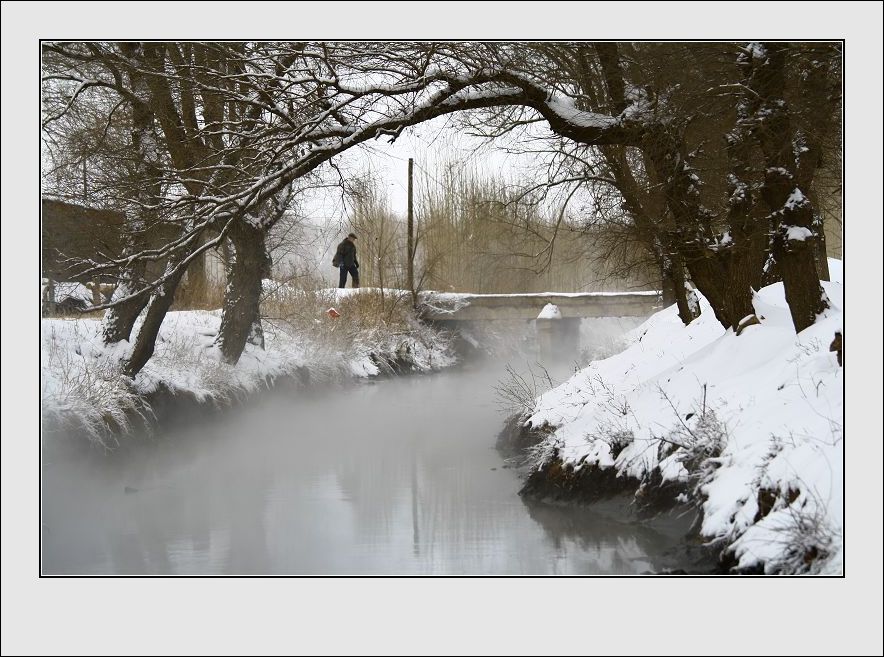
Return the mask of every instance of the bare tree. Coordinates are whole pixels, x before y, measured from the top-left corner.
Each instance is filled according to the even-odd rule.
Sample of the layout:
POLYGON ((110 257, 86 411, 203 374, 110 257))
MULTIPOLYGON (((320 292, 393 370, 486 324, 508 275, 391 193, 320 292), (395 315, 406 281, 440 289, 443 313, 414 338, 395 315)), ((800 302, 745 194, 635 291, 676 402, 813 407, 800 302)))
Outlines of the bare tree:
POLYGON ((839 113, 840 53, 836 44, 783 44, 771 50, 759 44, 557 44, 480 44, 467 47, 461 60, 477 62, 483 59, 504 72, 499 78, 527 90, 524 79, 553 88, 546 103, 528 102, 473 122, 493 138, 542 119, 558 138, 559 157, 547 185, 611 184, 620 194, 636 235, 662 267, 675 292, 683 320, 693 318, 682 295, 688 275, 706 296, 724 327, 736 327, 742 318, 753 312, 750 293, 761 285, 765 262, 780 267, 797 331, 805 328, 826 305, 812 259, 798 255, 805 251, 812 254, 821 230, 810 223, 815 215, 806 190, 819 166, 819 146, 821 138, 832 134, 839 113), (765 72, 779 70, 775 87, 765 82, 765 72), (785 171, 778 191, 769 171, 785 171), (800 214, 791 210, 789 198, 801 199, 800 214), (783 53, 779 61, 770 60, 770 51, 783 53))
MULTIPOLYGON (((266 243, 268 232, 283 214, 285 198, 312 175, 334 172, 333 157, 352 147, 378 137, 396 138, 403 129, 440 115, 487 108, 512 108, 497 115, 499 128, 542 120, 559 138, 602 152, 609 167, 622 166, 621 177, 611 176, 625 200, 630 193, 628 176, 644 170, 641 188, 661 190, 666 219, 654 229, 662 255, 678 256, 725 326, 736 326, 752 302, 743 269, 729 265, 729 254, 740 248, 739 220, 710 211, 703 200, 730 185, 728 175, 704 175, 692 125, 706 126, 711 135, 724 136, 714 101, 725 91, 748 104, 742 124, 765 155, 766 170, 785 169, 787 177, 765 180, 761 193, 771 212, 762 221, 741 209, 733 214, 748 218, 752 242, 758 223, 776 227, 771 253, 781 266, 796 329, 803 329, 826 301, 820 297, 814 262, 801 255, 797 241, 813 242, 812 209, 807 194, 785 193, 790 183, 800 192, 815 171, 812 146, 790 159, 783 141, 764 128, 774 123, 787 129, 788 143, 796 146, 797 107, 780 96, 801 72, 784 58, 800 48, 727 45, 723 50, 741 77, 735 80, 715 74, 722 66, 722 52, 695 51, 689 65, 674 73, 657 67, 642 85, 618 52, 569 43, 554 51, 502 44, 240 42, 236 43, 49 43, 44 45, 44 85, 56 90, 54 106, 46 106, 47 120, 59 121, 98 92, 105 102, 130 107, 135 170, 146 181, 131 197, 145 212, 177 226, 177 236, 154 249, 133 242, 123 256, 92 265, 93 271, 120 268, 123 285, 109 307, 105 334, 108 341, 123 339, 134 320, 131 313, 148 295, 146 317, 125 370, 132 375, 142 367, 185 270, 203 252, 229 239, 235 255, 226 290, 217 345, 225 361, 236 363, 248 338, 259 333, 261 280, 269 270, 266 243), (587 71, 578 84, 549 74, 566 54, 587 71), (165 261, 164 273, 141 284, 135 274, 140 262, 165 261), (765 61, 780 74, 769 80, 760 75, 765 61), (712 73, 701 75, 711 54, 712 73)), ((825 79, 839 76, 840 58, 831 51, 825 79)), ((637 72, 654 56, 634 47, 637 72)), ((644 216, 659 222, 648 206, 644 216)), ((822 116, 833 115, 831 101, 822 116)))

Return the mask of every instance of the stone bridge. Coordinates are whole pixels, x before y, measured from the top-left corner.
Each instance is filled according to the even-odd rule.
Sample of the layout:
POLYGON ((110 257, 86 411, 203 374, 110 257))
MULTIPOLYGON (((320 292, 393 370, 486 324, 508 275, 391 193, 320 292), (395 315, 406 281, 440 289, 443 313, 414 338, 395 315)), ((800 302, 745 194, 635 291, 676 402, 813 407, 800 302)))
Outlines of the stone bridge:
POLYGON ((648 316, 664 306, 657 291, 642 291, 629 293, 615 292, 566 293, 485 294, 445 293, 426 292, 421 295, 421 310, 423 318, 434 321, 483 321, 506 320, 535 320, 548 303, 557 306, 563 319, 598 317, 617 317, 648 316))
POLYGON ((460 323, 498 321, 534 321, 540 355, 543 360, 569 359, 580 350, 580 320, 584 318, 613 317, 647 317, 665 306, 659 294, 656 290, 630 293, 612 292, 570 293, 478 294, 425 292, 420 295, 420 312, 424 319, 454 326, 460 323), (551 303, 555 308, 547 307, 551 303))

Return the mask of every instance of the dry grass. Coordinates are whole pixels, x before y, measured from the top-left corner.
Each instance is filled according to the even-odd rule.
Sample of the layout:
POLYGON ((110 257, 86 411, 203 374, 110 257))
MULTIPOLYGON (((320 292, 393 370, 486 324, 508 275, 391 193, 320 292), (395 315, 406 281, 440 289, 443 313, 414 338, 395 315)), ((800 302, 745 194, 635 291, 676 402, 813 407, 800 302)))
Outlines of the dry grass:
MULTIPOLYGON (((52 389, 47 386, 48 378, 43 381, 41 396, 46 414, 45 419, 64 427, 83 430, 92 442, 107 448, 116 444, 116 434, 129 431, 132 419, 138 417, 146 420, 152 411, 142 397, 133 390, 128 380, 121 375, 118 361, 95 357, 78 349, 72 351, 64 348, 64 344, 49 336, 43 347, 43 369, 52 373, 52 389)), ((81 325, 76 322, 74 330, 76 336, 81 325)))
POLYGON ((526 418, 533 414, 536 410, 537 399, 544 393, 552 389, 554 385, 547 370, 540 364, 536 364, 536 369, 528 365, 526 374, 520 372, 507 363, 506 370, 506 376, 495 385, 495 395, 498 406, 503 412, 510 414, 518 414, 521 418, 526 418))
POLYGON ((411 306, 411 297, 407 292, 395 290, 364 289, 340 298, 334 290, 299 289, 282 285, 268 293, 262 304, 262 312, 266 329, 309 347, 311 362, 332 364, 350 360, 368 359, 383 371, 395 371, 400 365, 424 370, 433 369, 436 365, 433 354, 438 354, 440 344, 444 350, 448 340, 447 334, 418 321, 411 306), (332 307, 341 315, 336 318, 329 317, 327 311, 332 307))
POLYGON ((391 290, 366 289, 337 300, 335 290, 322 290, 300 289, 281 285, 268 293, 262 304, 262 315, 268 324, 280 327, 287 333, 297 333, 309 341, 323 342, 329 339, 341 346, 345 346, 363 334, 381 331, 387 333, 408 332, 414 328, 415 320, 410 304, 410 295, 391 290), (330 318, 326 312, 332 307, 341 315, 337 318, 330 318))

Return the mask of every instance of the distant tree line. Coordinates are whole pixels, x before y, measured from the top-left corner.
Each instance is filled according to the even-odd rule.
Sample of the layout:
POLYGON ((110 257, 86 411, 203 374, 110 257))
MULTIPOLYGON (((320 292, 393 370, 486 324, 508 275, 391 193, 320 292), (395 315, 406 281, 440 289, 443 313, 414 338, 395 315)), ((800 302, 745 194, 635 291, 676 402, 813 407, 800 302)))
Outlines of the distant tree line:
MULTIPOLYGON (((448 163, 429 173, 421 167, 415 185, 416 243, 415 288, 432 290, 492 293, 658 289, 660 272, 641 245, 614 224, 586 221, 580 208, 559 223, 562 207, 540 205, 536 196, 524 191, 533 185, 504 179, 448 163)), ((361 237, 359 247, 363 285, 406 288, 406 244, 405 219, 393 212, 379 182, 366 180, 353 189, 350 223, 361 237)))

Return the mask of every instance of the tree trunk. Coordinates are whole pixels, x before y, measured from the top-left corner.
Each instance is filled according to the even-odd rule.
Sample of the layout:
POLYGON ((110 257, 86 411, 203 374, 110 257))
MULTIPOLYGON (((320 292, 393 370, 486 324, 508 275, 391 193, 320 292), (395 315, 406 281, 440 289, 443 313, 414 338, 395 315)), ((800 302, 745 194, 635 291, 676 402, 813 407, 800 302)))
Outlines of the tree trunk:
POLYGON ((259 309, 262 286, 262 280, 270 274, 270 262, 265 243, 266 234, 264 230, 250 225, 245 220, 236 223, 230 233, 230 237, 234 252, 223 303, 221 325, 216 344, 220 351, 225 362, 232 365, 237 363, 250 336, 259 346, 263 346, 263 332, 261 328, 259 309))
MULTIPOLYGON (((130 84, 133 91, 131 143, 134 155, 134 175, 138 183, 136 195, 139 207, 132 216, 127 216, 128 224, 124 237, 123 258, 131 258, 145 249, 146 231, 152 217, 145 208, 155 204, 160 191, 157 179, 159 172, 156 162, 156 139, 153 129, 154 116, 149 103, 150 96, 144 76, 134 71, 129 73, 130 84)), ((131 299, 109 308, 105 313, 102 330, 104 343, 110 344, 129 339, 136 320, 149 301, 150 295, 145 283, 145 262, 141 260, 130 260, 121 269, 113 298, 120 299, 135 294, 131 299)), ((136 43, 125 43, 120 46, 124 54, 137 62, 144 58, 141 46, 136 43)))
POLYGON ((696 303, 692 303, 688 296, 689 292, 685 275, 684 267, 679 254, 675 254, 669 261, 666 274, 667 274, 668 284, 671 288, 671 293, 677 306, 679 317, 685 325, 689 324, 700 315, 699 307, 696 303))
MULTIPOLYGON (((687 325, 699 316, 700 310, 695 298, 689 300, 689 291, 686 282, 684 261, 663 228, 650 217, 655 217, 658 223, 666 210, 666 197, 658 191, 664 179, 652 164, 652 159, 645 153, 645 167, 655 191, 640 191, 622 147, 616 146, 602 146, 601 150, 627 207, 636 223, 637 232, 643 236, 643 242, 661 263, 663 300, 668 304, 676 303, 681 322, 687 325)), ((620 115, 627 106, 624 81, 621 70, 618 45, 614 43, 600 42, 593 44, 598 55, 609 97, 608 110, 614 115, 620 115)), ((592 85, 586 80, 583 87, 590 89, 592 85)))
MULTIPOLYGON (((144 263, 137 261, 131 266, 124 268, 120 275, 120 279, 114 291, 112 300, 124 298, 142 289, 141 292, 129 300, 108 308, 104 315, 102 333, 104 343, 108 345, 129 339, 136 320, 150 299, 150 292, 145 289, 144 272, 144 263)), ((124 249, 124 257, 128 254, 124 249)))
POLYGON ((811 227, 813 222, 813 209, 809 199, 801 195, 801 191, 796 188, 783 204, 781 212, 782 219, 774 235, 773 254, 782 275, 786 297, 796 332, 800 332, 815 323, 818 316, 829 307, 828 300, 820 284, 815 255, 816 243, 811 227))
POLYGON ((761 195, 770 210, 774 237, 772 253, 783 279, 785 294, 796 332, 800 332, 815 323, 816 319, 828 306, 828 300, 820 284, 815 258, 816 240, 813 205, 799 182, 800 165, 794 154, 795 138, 792 128, 788 107, 784 99, 785 78, 784 73, 788 44, 767 44, 753 51, 752 60, 754 71, 752 88, 762 101, 755 132, 765 156, 766 171, 761 195))
MULTIPOLYGON (((139 372, 153 355, 156 341, 160 327, 174 299, 175 292, 184 274, 184 268, 175 272, 150 295, 144 320, 138 332, 131 352, 123 366, 123 371, 125 375, 133 377, 139 372)), ((175 259, 167 264, 167 273, 173 269, 179 260, 175 259)))
MULTIPOLYGON (((680 140, 662 128, 648 133, 643 146, 656 176, 662 181, 666 207, 674 220, 675 229, 666 241, 677 254, 694 283, 710 304, 716 317, 724 328, 736 328, 743 317, 753 313, 751 286, 739 269, 727 266, 727 256, 716 252, 709 246, 714 240, 709 221, 697 198, 695 175, 689 170, 681 153, 680 140)), ((684 282, 675 292, 685 295, 684 282)))
MULTIPOLYGON (((818 272, 821 280, 830 282, 831 278, 828 264, 827 245, 825 231, 824 221, 821 215, 817 215, 814 222, 817 239, 816 241, 817 245, 816 254, 818 272)), ((814 207, 819 207, 815 202, 814 207)))
POLYGON ((691 275, 691 279, 710 304, 716 317, 724 328, 736 328, 742 318, 754 313, 752 302, 752 289, 745 277, 737 275, 738 271, 728 271, 723 265, 722 260, 714 254, 704 254, 689 251, 693 258, 685 258, 686 266, 691 275))

